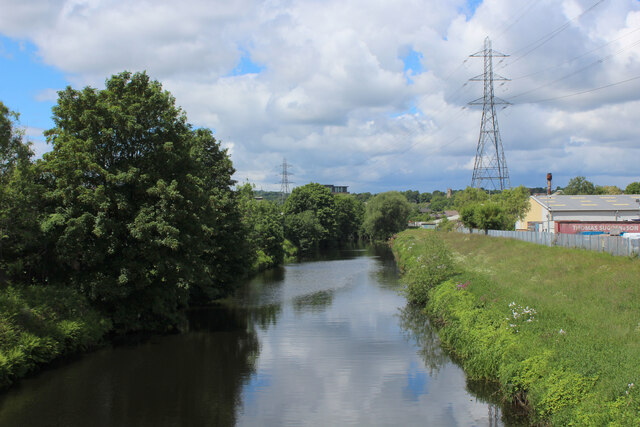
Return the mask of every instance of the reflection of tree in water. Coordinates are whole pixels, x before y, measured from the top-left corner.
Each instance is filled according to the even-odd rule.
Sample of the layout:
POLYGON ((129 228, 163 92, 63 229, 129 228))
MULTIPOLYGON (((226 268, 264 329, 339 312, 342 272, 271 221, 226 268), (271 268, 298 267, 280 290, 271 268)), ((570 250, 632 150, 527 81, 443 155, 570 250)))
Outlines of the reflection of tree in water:
MULTIPOLYGON (((446 364, 451 362, 461 366, 455 355, 448 352, 442 348, 436 331, 430 324, 428 317, 420 306, 408 305, 399 310, 398 318, 400 326, 408 340, 414 341, 419 349, 418 353, 422 356, 426 367, 431 374, 438 371, 446 364)), ((514 407, 507 402, 503 402, 499 390, 499 384, 482 380, 474 380, 466 379, 466 390, 480 401, 488 404, 490 426, 496 426, 502 424, 509 426, 525 426, 530 425, 528 418, 519 408, 514 407)))
POLYGON ((278 303, 275 304, 263 305, 262 306, 252 307, 248 309, 249 316, 249 320, 252 325, 258 325, 265 332, 271 325, 276 326, 278 318, 282 310, 282 305, 278 303))
POLYGON ((448 354, 441 348, 439 339, 437 334, 431 326, 427 316, 420 307, 412 305, 408 305, 399 310, 398 316, 399 320, 399 325, 403 331, 407 339, 415 342, 419 350, 418 352, 422 357, 425 363, 425 367, 429 369, 430 374, 439 371, 441 367, 450 362, 448 354))
POLYGON ((32 379, 29 387, 17 388, 1 401, 0 426, 37 426, 48 425, 81 426, 134 426, 149 427, 182 425, 189 426, 234 426, 243 387, 254 372, 259 346, 257 335, 248 328, 246 312, 219 307, 208 309, 194 310, 189 313, 190 332, 160 337, 154 336, 144 341, 100 350, 83 357, 71 364, 65 365, 32 379))
POLYGON ((397 290, 399 286, 399 276, 396 263, 392 252, 389 246, 385 244, 381 245, 369 245, 367 248, 367 256, 375 257, 379 266, 375 269, 372 269, 370 274, 372 275, 373 281, 384 288, 397 290))
POLYGON ((466 379, 466 387, 469 392, 475 396, 478 400, 489 404, 489 411, 491 426, 495 426, 499 425, 498 420, 502 421, 504 425, 513 427, 528 426, 532 425, 532 422, 523 408, 512 403, 503 401, 502 397, 500 393, 498 383, 484 380, 476 380, 466 379))
POLYGON ((333 303, 333 290, 324 290, 306 295, 299 296, 293 299, 293 307, 296 313, 309 312, 321 312, 333 303))

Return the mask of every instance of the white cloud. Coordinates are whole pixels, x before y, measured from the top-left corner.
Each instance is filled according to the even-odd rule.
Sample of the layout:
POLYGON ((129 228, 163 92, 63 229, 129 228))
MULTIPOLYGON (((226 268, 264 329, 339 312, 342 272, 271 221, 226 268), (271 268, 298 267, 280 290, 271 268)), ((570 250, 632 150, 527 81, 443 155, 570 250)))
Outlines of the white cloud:
MULTIPOLYGON (((277 166, 285 156, 297 169, 296 181, 299 185, 312 181, 350 185, 352 191, 376 191, 413 188, 423 191, 467 186, 477 141, 481 110, 462 108, 471 100, 482 96, 482 82, 465 83, 469 78, 482 73, 482 59, 467 56, 480 50, 485 36, 491 36, 494 49, 512 55, 494 64, 497 73, 514 80, 495 87, 495 94, 516 104, 498 115, 513 184, 535 185, 551 165, 601 177, 604 167, 589 161, 601 154, 600 147, 631 149, 636 146, 640 79, 599 90, 592 90, 640 75, 640 32, 633 32, 640 22, 640 3, 631 0, 604 2, 587 12, 594 2, 585 0, 557 0, 533 3, 522 0, 485 0, 469 18, 465 1, 408 0, 400 2, 271 0, 267 1, 207 2, 203 0, 126 2, 120 0, 60 1, 1 1, 0 33, 34 42, 43 61, 65 72, 74 84, 101 86, 108 75, 123 70, 145 70, 171 91, 196 125, 214 128, 219 139, 232 142, 232 155, 238 179, 256 180, 260 188, 277 190, 277 166), (401 58, 410 48, 422 55, 423 73, 413 75, 408 83, 401 58), (231 76, 244 55, 264 69, 259 73, 231 76), (578 151, 561 149, 577 139, 583 141, 578 151), (530 165, 541 163, 549 167, 534 170, 530 165), (413 107, 420 113, 405 113, 413 107)), ((610 172, 611 184, 637 180, 635 169, 621 162, 610 172)), ((555 176, 562 177, 566 170, 553 170, 555 176)))
POLYGON ((56 102, 58 98, 58 91, 59 90, 50 88, 41 91, 34 96, 35 100, 39 102, 50 101, 56 102))

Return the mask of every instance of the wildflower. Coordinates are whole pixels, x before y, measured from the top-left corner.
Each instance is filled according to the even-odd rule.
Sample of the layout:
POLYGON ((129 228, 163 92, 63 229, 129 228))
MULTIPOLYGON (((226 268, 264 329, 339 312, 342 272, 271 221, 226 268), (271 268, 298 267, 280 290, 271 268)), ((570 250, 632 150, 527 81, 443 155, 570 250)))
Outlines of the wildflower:
POLYGON ((559 334, 563 335, 566 334, 566 333, 567 332, 562 329, 560 329, 559 332, 559 334))

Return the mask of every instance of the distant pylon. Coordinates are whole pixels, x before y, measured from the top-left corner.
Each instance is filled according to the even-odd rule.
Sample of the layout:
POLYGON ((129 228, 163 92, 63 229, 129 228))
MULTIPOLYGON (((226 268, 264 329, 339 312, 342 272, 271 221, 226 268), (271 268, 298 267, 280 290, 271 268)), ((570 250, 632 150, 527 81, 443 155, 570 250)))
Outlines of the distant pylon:
POLYGON ((471 187, 498 190, 503 190, 510 187, 510 179, 499 131, 497 116, 495 106, 500 104, 509 105, 511 103, 494 96, 494 80, 507 81, 508 79, 493 73, 493 57, 506 57, 509 56, 492 50, 490 38, 486 37, 484 43, 484 49, 470 57, 484 57, 484 73, 471 79, 473 81, 484 81, 484 96, 471 102, 468 105, 483 105, 483 110, 472 179, 471 187))
POLYGON ((287 197, 290 192, 289 185, 294 183, 289 180, 289 175, 292 175, 287 171, 290 166, 287 162, 285 157, 281 165, 282 169, 281 176, 280 202, 283 205, 287 197))

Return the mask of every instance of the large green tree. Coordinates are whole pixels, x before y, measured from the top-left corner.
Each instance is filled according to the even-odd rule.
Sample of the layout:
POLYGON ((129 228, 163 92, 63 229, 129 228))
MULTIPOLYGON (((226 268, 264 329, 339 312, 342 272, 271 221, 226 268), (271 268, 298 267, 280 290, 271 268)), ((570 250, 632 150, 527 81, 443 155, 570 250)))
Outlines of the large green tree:
POLYGON ((392 191, 378 194, 368 201, 365 214, 363 227, 366 234, 373 240, 386 240, 394 234, 406 228, 409 215, 411 211, 411 206, 403 194, 396 191, 392 191))
POLYGON ((57 262, 59 279, 63 278, 89 296, 94 303, 114 319, 117 328, 128 330, 163 328, 178 322, 181 309, 187 305, 190 296, 208 298, 223 294, 231 281, 243 270, 243 230, 235 196, 231 189, 233 168, 226 152, 206 129, 194 130, 172 96, 144 73, 123 72, 108 79, 104 91, 88 87, 80 91, 69 88, 60 92, 57 105, 53 109, 54 128, 45 133, 54 150, 44 156, 43 173, 48 185, 47 198, 51 207, 42 228, 56 245, 48 256, 57 262))
POLYGON ((530 194, 527 188, 521 185, 521 186, 508 189, 505 189, 499 193, 492 196, 491 200, 499 204, 503 211, 504 218, 503 219, 504 229, 513 229, 517 220, 522 220, 526 215, 530 208, 530 194))
POLYGON ((335 198, 327 187, 317 183, 311 183, 294 189, 284 204, 284 214, 286 218, 285 237, 299 247, 301 233, 305 235, 305 247, 311 248, 326 246, 337 240, 338 224, 335 198), (310 211, 312 215, 304 212, 310 211), (299 217, 294 219, 295 215, 299 217))
POLYGON ((457 192, 454 197, 454 205, 457 211, 460 213, 464 206, 481 202, 488 200, 489 196, 487 192, 483 189, 475 188, 470 186, 461 191, 457 192))
POLYGON ((563 193, 567 195, 592 195, 596 193, 596 189, 594 184, 586 179, 584 176, 578 176, 571 179, 566 187, 563 189, 563 193))
POLYGON ((282 263, 284 259, 284 231, 282 213, 280 207, 275 201, 261 200, 256 200, 252 185, 246 183, 237 189, 240 201, 240 207, 243 217, 243 223, 246 229, 247 241, 247 248, 245 256, 251 260, 252 268, 255 271, 261 270, 276 266, 282 263))
POLYGON ((357 240, 360 236, 365 210, 365 204, 350 194, 335 194, 336 215, 337 227, 337 238, 339 242, 345 242, 357 240))
POLYGON ((640 182, 633 182, 629 184, 628 184, 626 188, 625 189, 624 194, 640 194, 640 182))

